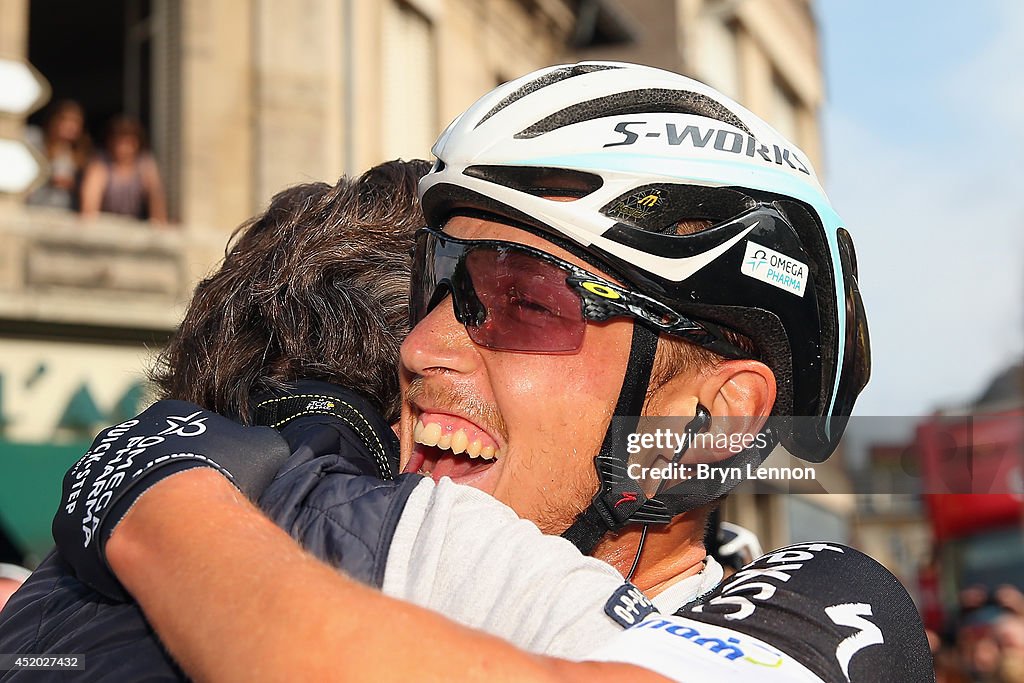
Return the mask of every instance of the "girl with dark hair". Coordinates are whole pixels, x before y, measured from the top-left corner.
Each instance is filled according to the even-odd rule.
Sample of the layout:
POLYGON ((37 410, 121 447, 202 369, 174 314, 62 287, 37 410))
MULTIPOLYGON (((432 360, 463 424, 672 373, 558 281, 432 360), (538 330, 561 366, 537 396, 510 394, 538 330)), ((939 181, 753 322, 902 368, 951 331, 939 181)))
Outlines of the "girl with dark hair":
POLYGON ((81 207, 83 215, 94 216, 100 212, 119 214, 157 223, 165 223, 167 219, 165 195, 155 160, 145 149, 145 138, 141 124, 135 119, 123 115, 113 118, 108 128, 105 151, 98 155, 87 167, 81 190, 81 207))

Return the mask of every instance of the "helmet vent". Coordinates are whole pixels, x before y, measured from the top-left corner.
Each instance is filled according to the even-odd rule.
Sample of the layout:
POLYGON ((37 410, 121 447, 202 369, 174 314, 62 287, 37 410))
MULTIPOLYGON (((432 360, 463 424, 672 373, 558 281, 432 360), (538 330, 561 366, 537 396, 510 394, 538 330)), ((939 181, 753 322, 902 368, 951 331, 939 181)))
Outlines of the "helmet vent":
POLYGON ((464 174, 535 196, 578 199, 588 195, 601 187, 604 180, 598 175, 570 169, 556 168, 475 165, 466 168, 464 174))
POLYGON ((679 235, 678 224, 682 221, 703 220, 715 224, 730 220, 756 206, 756 202, 748 195, 736 189, 671 183, 656 183, 634 188, 605 205, 600 212, 624 225, 666 235, 679 235))
POLYGON ((516 139, 529 139, 551 132, 565 126, 605 117, 638 114, 673 113, 695 115, 713 119, 729 124, 750 135, 750 130, 738 117, 725 107, 706 95, 689 91, 671 89, 651 88, 618 93, 575 104, 548 116, 516 134, 516 139))
POLYGON ((622 67, 606 64, 577 64, 556 69, 546 73, 522 86, 504 98, 480 119, 474 127, 478 127, 489 118, 511 104, 528 95, 552 84, 577 76, 610 69, 617 69, 622 67))

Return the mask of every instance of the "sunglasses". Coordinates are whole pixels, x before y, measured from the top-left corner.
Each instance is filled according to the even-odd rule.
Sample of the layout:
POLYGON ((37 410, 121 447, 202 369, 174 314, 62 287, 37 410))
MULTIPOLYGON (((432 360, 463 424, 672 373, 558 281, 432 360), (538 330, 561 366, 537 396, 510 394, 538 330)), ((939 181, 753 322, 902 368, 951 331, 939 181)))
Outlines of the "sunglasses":
POLYGON ((456 319, 465 326, 469 337, 476 344, 492 350, 552 354, 577 352, 581 348, 587 322, 625 316, 641 321, 661 332, 675 335, 733 358, 747 357, 742 351, 723 339, 720 332, 712 326, 690 320, 650 297, 628 289, 545 252, 525 245, 495 240, 465 240, 452 237, 431 228, 418 230, 412 267, 410 320, 413 327, 450 293, 456 319))

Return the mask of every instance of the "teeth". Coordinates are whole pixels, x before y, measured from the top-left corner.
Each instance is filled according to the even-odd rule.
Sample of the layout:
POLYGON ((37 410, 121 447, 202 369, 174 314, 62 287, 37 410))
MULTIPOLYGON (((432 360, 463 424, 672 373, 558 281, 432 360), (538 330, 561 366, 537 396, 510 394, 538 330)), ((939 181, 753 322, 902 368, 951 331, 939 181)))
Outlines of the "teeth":
POLYGON ((432 423, 428 425, 425 425, 418 440, 422 444, 430 446, 435 446, 437 445, 442 433, 441 426, 437 423, 432 423))
POLYGON ((452 436, 450 443, 450 447, 454 454, 458 454, 466 451, 468 444, 468 438, 464 430, 460 429, 452 436))
POLYGON ((471 443, 465 430, 459 429, 452 432, 444 431, 439 423, 425 424, 417 419, 414 429, 414 441, 429 446, 435 446, 441 449, 450 450, 455 454, 464 453, 473 459, 479 458, 489 460, 495 459, 495 448, 491 445, 483 446, 481 439, 476 439, 471 443))
POLYGON ((438 448, 443 449, 449 449, 451 445, 453 436, 451 432, 446 432, 441 435, 436 444, 438 448))

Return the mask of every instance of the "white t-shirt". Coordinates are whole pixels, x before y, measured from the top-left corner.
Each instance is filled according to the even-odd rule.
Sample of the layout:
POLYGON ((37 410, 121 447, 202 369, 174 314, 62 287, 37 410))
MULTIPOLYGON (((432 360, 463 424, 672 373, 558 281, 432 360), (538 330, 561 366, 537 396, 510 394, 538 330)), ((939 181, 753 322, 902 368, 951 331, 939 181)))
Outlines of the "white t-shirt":
POLYGON ((487 494, 443 479, 437 484, 427 478, 411 493, 391 544, 383 584, 384 593, 432 609, 456 621, 503 638, 528 651, 578 661, 603 661, 633 664, 684 683, 751 681, 762 683, 916 683, 934 681, 934 672, 921 621, 909 595, 887 569, 854 548, 826 542, 797 544, 765 554, 723 582, 721 567, 710 557, 701 573, 680 581, 649 601, 608 564, 582 554, 566 539, 542 534, 536 527, 487 494))
MULTIPOLYGON (((585 659, 596 646, 622 633, 623 626, 605 613, 606 603, 625 584, 622 575, 608 564, 582 554, 566 539, 542 534, 537 527, 486 493, 443 479, 437 484, 425 478, 410 495, 390 547, 382 589, 385 594, 434 610, 458 622, 497 635, 528 651, 575 660, 585 659)), ((722 579, 722 568, 710 557, 703 572, 678 582, 652 600, 661 612, 670 612, 711 589, 722 579)))

